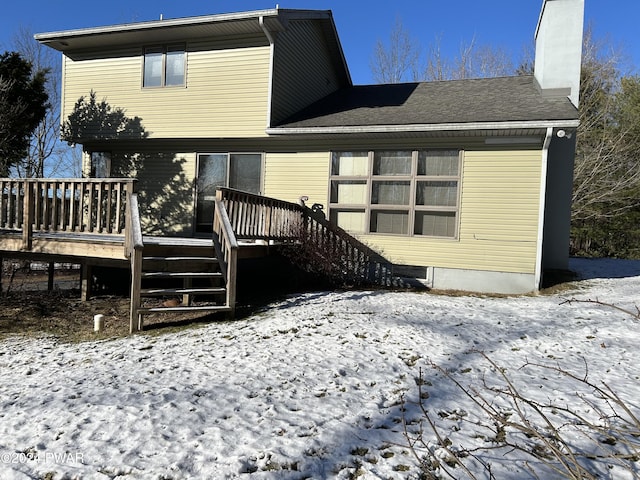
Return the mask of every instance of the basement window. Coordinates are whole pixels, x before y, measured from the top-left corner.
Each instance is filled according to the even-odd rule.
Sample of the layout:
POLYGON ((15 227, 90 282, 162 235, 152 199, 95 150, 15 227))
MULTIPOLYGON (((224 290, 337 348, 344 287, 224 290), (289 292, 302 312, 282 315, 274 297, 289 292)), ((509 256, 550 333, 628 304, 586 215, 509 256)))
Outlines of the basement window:
POLYGON ((346 230, 356 233, 366 233, 394 235, 457 238, 458 231, 461 154, 460 150, 403 150, 399 151, 384 151, 334 152, 332 156, 329 216, 332 221, 346 230))
POLYGON ((147 88, 156 87, 185 86, 186 58, 186 54, 184 45, 171 45, 173 46, 155 47, 149 47, 144 50, 143 83, 143 87, 147 88))

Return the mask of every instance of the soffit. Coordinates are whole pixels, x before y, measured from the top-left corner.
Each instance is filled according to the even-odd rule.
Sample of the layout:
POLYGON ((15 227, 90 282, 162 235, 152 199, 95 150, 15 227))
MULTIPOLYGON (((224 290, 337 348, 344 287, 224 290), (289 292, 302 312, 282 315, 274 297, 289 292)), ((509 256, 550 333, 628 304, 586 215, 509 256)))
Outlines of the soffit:
POLYGON ((260 20, 270 32, 275 33, 283 30, 290 19, 305 18, 330 19, 330 12, 322 11, 273 9, 257 11, 163 20, 45 33, 35 35, 36 40, 69 56, 76 52, 99 49, 105 49, 144 44, 180 42, 205 38, 248 36, 264 33, 260 20))

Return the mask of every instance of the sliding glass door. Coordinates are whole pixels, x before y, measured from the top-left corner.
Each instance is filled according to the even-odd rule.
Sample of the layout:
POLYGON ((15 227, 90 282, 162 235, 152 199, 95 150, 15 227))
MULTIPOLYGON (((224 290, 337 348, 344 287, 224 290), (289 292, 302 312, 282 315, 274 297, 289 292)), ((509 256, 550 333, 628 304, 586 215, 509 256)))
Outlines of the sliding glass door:
POLYGON ((262 153, 212 153, 212 154, 198 154, 198 174, 196 184, 196 233, 208 233, 212 230, 215 194, 218 187, 227 187, 257 194, 261 194, 262 153))

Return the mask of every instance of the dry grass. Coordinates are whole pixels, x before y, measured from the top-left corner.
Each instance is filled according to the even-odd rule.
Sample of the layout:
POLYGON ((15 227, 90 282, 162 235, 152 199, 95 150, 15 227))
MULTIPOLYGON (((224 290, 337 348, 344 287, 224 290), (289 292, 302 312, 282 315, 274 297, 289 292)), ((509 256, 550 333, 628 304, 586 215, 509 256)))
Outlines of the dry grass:
MULTIPOLYGON (((99 295, 86 302, 80 301, 80 275, 78 270, 60 270, 55 273, 54 291, 47 291, 47 273, 43 270, 14 270, 5 264, 2 281, 3 291, 0 295, 0 339, 10 336, 53 336, 63 341, 78 342, 123 337, 129 335, 129 299, 126 294, 114 295, 99 295), (93 332, 93 317, 98 314, 105 315, 105 329, 100 333, 93 332)), ((160 334, 221 320, 225 317, 198 313, 158 314, 145 317, 145 334, 160 334)), ((250 314, 281 295, 294 291, 295 287, 286 291, 270 291, 267 298, 245 298, 236 313, 237 319, 250 314)), ((558 282, 538 293, 549 295, 576 288, 576 284, 570 282, 576 278, 568 275, 554 279, 558 282)), ((432 290, 430 294, 453 296, 472 296, 492 298, 511 297, 515 295, 474 294, 467 292, 448 290, 432 290)), ((244 285, 244 292, 261 291, 254 285, 244 285)))
POLYGON ((128 299, 115 297, 99 297, 87 302, 80 301, 78 290, 57 290, 52 292, 42 291, 26 291, 5 293, 0 301, 1 308, 0 314, 0 337, 18 335, 33 336, 50 335, 72 341, 81 341, 122 336, 128 334, 128 299), (105 314, 105 329, 99 333, 93 333, 93 317, 97 314, 105 314))
MULTIPOLYGON (((122 295, 98 295, 85 302, 80 300, 79 275, 78 270, 56 272, 54 290, 47 292, 47 273, 39 271, 18 271, 9 284, 10 275, 3 275, 3 292, 0 296, 0 339, 12 336, 53 336, 62 341, 72 342, 93 341, 127 336, 129 332, 129 297, 122 295), (98 333, 94 332, 94 317, 98 313, 104 315, 104 330, 98 333)), ((159 314, 145 317, 145 333, 151 334, 164 333, 209 322, 221 318, 209 315, 185 313, 183 314, 159 314)))

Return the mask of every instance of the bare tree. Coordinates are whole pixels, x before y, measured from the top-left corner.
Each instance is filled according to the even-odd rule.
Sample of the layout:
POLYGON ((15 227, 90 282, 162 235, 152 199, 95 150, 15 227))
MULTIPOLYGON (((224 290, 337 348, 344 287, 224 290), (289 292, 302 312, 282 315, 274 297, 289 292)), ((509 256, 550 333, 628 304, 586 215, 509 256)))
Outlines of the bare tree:
POLYGON ((468 78, 476 78, 497 77, 513 75, 515 70, 512 54, 506 49, 502 47, 493 47, 487 44, 481 45, 477 45, 473 42, 473 49, 471 52, 468 70, 470 74, 468 78))
POLYGON ((640 79, 636 77, 620 77, 621 54, 607 41, 594 39, 590 26, 586 32, 584 42, 581 87, 580 125, 578 129, 578 144, 574 175, 573 206, 572 218, 574 222, 609 218, 640 205, 638 190, 640 186, 640 157, 637 153, 640 148, 640 138, 638 127, 640 120, 640 79))
POLYGON ((376 44, 370 63, 370 67, 375 81, 381 83, 397 83, 408 80, 410 74, 412 81, 436 81, 458 79, 495 77, 515 74, 515 69, 511 53, 504 48, 478 44, 474 38, 469 42, 461 43, 458 53, 451 57, 442 52, 442 36, 437 36, 427 49, 423 60, 422 48, 420 44, 405 28, 401 20, 397 18, 391 32, 388 44, 383 43, 380 39, 376 44))
POLYGON ((43 46, 34 40, 32 31, 25 27, 20 27, 14 36, 13 41, 14 49, 33 65, 34 70, 44 70, 48 71, 46 87, 50 104, 45 117, 32 134, 29 149, 27 155, 22 162, 16 165, 16 174, 21 177, 68 176, 74 175, 78 170, 78 157, 69 146, 60 141, 60 97, 61 61, 57 54, 51 49, 43 46))
POLYGON ((422 72, 414 71, 414 80, 419 81, 423 80, 430 81, 441 81, 451 78, 451 61, 443 55, 441 45, 441 36, 437 36, 432 44, 429 45, 428 49, 426 66, 422 72))
POLYGON ((442 37, 436 37, 435 41, 429 46, 424 70, 416 76, 415 80, 435 81, 495 77, 511 75, 515 72, 514 65, 510 52, 503 48, 477 44, 474 37, 469 43, 462 43, 456 56, 452 58, 445 56, 442 51, 441 44, 442 37))
POLYGON ((420 55, 420 49, 416 41, 412 38, 404 27, 400 18, 397 17, 391 33, 388 45, 386 45, 380 40, 377 41, 370 64, 374 79, 377 83, 399 83, 406 80, 407 73, 416 71, 420 55))

